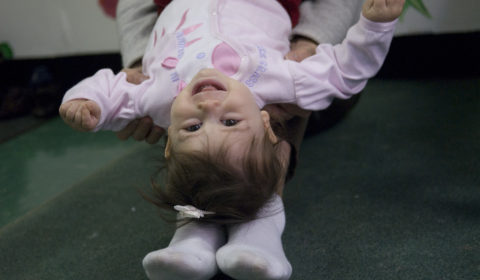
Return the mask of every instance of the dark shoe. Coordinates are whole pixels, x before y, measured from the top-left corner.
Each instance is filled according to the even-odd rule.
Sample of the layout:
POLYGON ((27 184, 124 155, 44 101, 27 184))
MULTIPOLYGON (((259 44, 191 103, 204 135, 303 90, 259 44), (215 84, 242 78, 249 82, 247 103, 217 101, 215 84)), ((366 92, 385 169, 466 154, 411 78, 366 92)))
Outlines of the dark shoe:
POLYGON ((4 91, 0 93, 1 98, 0 109, 0 119, 6 119, 18 117, 28 114, 31 112, 33 105, 32 92, 30 88, 20 87, 9 87, 4 91))
POLYGON ((62 93, 60 84, 55 80, 51 72, 47 66, 40 65, 34 68, 30 81, 30 86, 33 90, 33 105, 32 114, 36 117, 42 117, 40 118, 50 117, 58 114, 58 108, 60 105, 62 97, 62 93))

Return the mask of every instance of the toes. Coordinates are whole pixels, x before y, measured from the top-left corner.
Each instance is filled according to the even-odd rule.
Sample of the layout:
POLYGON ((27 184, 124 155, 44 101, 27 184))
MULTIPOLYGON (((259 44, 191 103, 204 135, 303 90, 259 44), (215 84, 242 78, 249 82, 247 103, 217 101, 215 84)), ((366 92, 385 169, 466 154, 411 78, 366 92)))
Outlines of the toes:
POLYGON ((289 263, 283 263, 279 261, 274 257, 254 249, 252 249, 230 247, 221 249, 217 253, 217 262, 221 270, 226 274, 236 279, 255 279, 278 280, 289 279, 291 272, 291 267, 289 263))
POLYGON ((209 262, 209 258, 202 255, 198 255, 174 250, 167 248, 161 250, 155 251, 148 254, 143 260, 142 264, 149 279, 154 280, 158 279, 167 280, 174 280, 178 279, 191 280, 195 280, 210 279, 216 272, 216 266, 213 255, 209 257, 214 260, 209 262))

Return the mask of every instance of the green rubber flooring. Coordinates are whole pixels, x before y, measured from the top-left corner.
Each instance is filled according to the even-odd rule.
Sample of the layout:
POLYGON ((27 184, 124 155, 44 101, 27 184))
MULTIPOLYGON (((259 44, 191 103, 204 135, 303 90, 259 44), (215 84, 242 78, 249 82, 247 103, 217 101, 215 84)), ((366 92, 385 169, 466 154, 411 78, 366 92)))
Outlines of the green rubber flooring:
MULTIPOLYGON (((283 237, 286 253, 293 266, 293 279, 409 279, 480 279, 480 78, 447 80, 371 80, 358 104, 345 120, 327 131, 305 139, 300 152, 300 162, 294 179, 287 185, 284 196, 287 215, 287 224, 283 237)), ((58 119, 54 119, 33 130, 0 144, 1 163, 0 172, 0 279, 146 279, 140 262, 147 252, 166 246, 174 229, 160 220, 154 207, 142 199, 137 191, 149 189, 149 179, 162 153, 157 146, 119 141, 110 133, 86 134, 73 132, 58 119)))
POLYGON ((60 118, 55 118, 45 123, 36 129, 21 135, 9 141, 0 144, 1 163, 0 170, 0 227, 5 225, 47 201, 58 194, 68 189, 89 174, 95 172, 100 168, 110 162, 121 157, 140 144, 129 141, 123 142, 117 140, 113 133, 109 132, 91 133, 82 133, 74 131, 64 124, 60 118))

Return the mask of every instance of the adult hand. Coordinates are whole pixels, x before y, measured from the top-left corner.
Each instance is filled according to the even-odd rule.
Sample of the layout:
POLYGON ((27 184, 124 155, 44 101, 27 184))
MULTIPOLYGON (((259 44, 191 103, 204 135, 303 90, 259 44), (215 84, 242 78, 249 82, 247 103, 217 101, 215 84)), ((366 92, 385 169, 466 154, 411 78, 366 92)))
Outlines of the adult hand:
POLYGON ((316 52, 317 43, 305 37, 295 37, 291 42, 290 46, 290 50, 285 57, 287 59, 295 61, 300 62, 306 58, 311 56, 315 54, 316 52))
MULTIPOLYGON (((121 130, 116 133, 117 137, 121 140, 125 140, 132 137, 137 141, 144 141, 150 144, 154 144, 158 142, 163 134, 165 133, 165 130, 158 126, 154 125, 153 120, 147 116, 142 118, 134 120, 128 124, 125 128, 121 130)), ((130 68, 126 68, 121 70, 127 74, 127 81, 134 84, 139 84, 148 79, 149 77, 143 74, 141 65, 137 65, 130 68)))
POLYGON ((133 121, 128 124, 125 128, 121 130, 116 133, 117 137, 121 140, 125 140, 132 137, 137 141, 144 141, 150 144, 154 144, 158 142, 163 134, 164 136, 165 130, 158 126, 154 125, 153 120, 147 116, 133 121))
POLYGON ((138 84, 139 84, 148 79, 149 77, 143 74, 142 70, 142 66, 141 64, 137 64, 129 68, 123 68, 125 69, 121 70, 127 74, 127 80, 129 83, 138 84))
MULTIPOLYGON (((290 50, 285 57, 286 59, 295 61, 300 62, 305 59, 315 54, 316 54, 317 43, 306 37, 298 36, 291 40, 290 50)), ((302 109, 296 105, 292 104, 282 103, 284 104, 271 104, 266 106, 267 111, 277 119, 288 120, 295 116, 299 116, 303 118, 308 118, 311 112, 306 110, 302 109)))

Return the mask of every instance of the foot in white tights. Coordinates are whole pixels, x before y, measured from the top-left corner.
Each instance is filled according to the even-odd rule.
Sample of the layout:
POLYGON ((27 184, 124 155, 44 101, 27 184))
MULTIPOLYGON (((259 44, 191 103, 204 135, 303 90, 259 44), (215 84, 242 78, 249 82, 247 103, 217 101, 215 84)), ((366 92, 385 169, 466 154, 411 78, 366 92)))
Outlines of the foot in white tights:
POLYGON ((259 218, 249 222, 228 227, 228 243, 218 250, 216 256, 218 266, 224 273, 236 279, 259 279, 278 280, 289 279, 291 275, 292 269, 284 253, 281 238, 285 224, 285 214, 282 201, 280 197, 275 195, 268 204, 259 211, 259 218))
POLYGON ((168 247, 150 253, 144 258, 143 263, 144 268, 147 275, 150 280, 198 280, 209 279, 217 273, 218 269, 215 258, 215 253, 219 247, 225 243, 225 235, 224 228, 218 225, 194 222, 190 223, 177 229, 168 247))

